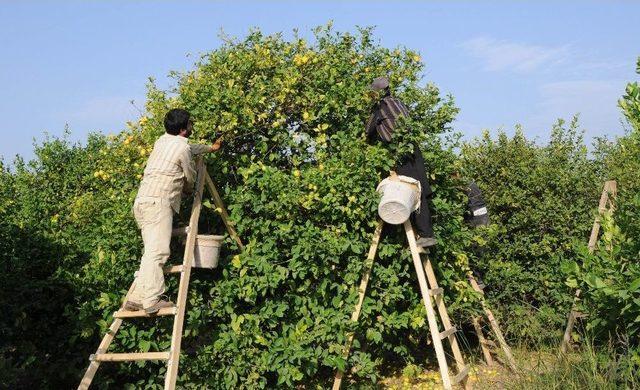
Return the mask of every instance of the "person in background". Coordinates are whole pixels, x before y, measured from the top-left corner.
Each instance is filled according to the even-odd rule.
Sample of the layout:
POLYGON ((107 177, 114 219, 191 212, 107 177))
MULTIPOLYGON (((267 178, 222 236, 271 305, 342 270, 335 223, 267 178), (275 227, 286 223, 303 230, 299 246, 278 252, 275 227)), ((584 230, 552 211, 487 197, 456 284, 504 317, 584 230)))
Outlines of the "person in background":
POLYGON ((165 288, 163 268, 170 254, 170 243, 173 218, 173 214, 179 212, 183 192, 189 193, 193 190, 196 178, 196 172, 192 156, 216 151, 221 148, 221 137, 212 145, 190 145, 187 141, 193 130, 193 123, 188 112, 182 109, 172 109, 165 114, 164 125, 166 132, 156 141, 147 161, 143 177, 133 207, 133 214, 141 232, 144 245, 144 251, 136 278, 134 290, 124 305, 124 310, 143 310, 149 314, 157 313, 160 309, 174 306, 172 302, 162 297, 165 288))
MULTIPOLYGON (((421 185, 421 207, 411 215, 411 221, 417 233, 417 247, 430 247, 436 245, 430 211, 428 205, 428 200, 432 194, 432 190, 429 184, 423 157, 418 145, 414 145, 414 150, 412 154, 400 158, 401 163, 395 169, 397 174, 407 176, 418 180, 421 185)), ((366 126, 366 135, 369 142, 376 141, 388 144, 392 142, 392 135, 398 118, 402 116, 410 116, 409 111, 405 104, 397 98, 391 96, 389 81, 386 77, 377 77, 369 88, 381 94, 380 98, 376 103, 366 126)))
MULTIPOLYGON (((465 192, 468 198, 467 209, 465 215, 465 221, 471 228, 476 229, 481 227, 485 227, 489 225, 489 215, 486 204, 482 192, 475 182, 471 181, 465 188, 465 192)), ((486 285, 483 280, 483 273, 476 267, 472 267, 472 273, 478 285, 481 289, 485 289, 486 285)), ((482 256, 483 252, 483 248, 479 245, 473 244, 472 249, 476 256, 482 256)))
POLYGON ((466 194, 468 198, 467 208, 467 212, 465 216, 465 219, 470 226, 474 227, 485 226, 489 226, 489 216, 483 194, 475 182, 471 181, 466 188, 466 194))

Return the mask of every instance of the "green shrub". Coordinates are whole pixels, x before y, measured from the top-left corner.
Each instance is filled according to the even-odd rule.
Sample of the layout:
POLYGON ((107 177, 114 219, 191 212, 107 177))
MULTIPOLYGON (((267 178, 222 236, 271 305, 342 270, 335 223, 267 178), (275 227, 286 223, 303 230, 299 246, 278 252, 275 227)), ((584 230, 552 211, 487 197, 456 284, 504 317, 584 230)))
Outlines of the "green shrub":
MULTIPOLYGON (((385 367, 402 367, 405 363, 423 359, 428 334, 417 284, 402 229, 392 228, 382 242, 349 363, 341 356, 358 285, 377 215, 376 185, 395 164, 396 155, 379 145, 367 145, 363 130, 372 105, 367 86, 375 76, 389 75, 394 91, 412 108, 413 116, 399 131, 400 151, 413 141, 421 143, 433 182, 436 233, 441 243, 433 258, 448 292, 453 316, 469 309, 474 296, 463 283, 463 252, 469 236, 462 223, 464 197, 450 178, 456 160, 455 143, 440 136, 451 133, 449 125, 457 111, 451 98, 442 98, 434 85, 419 85, 423 65, 415 52, 402 48, 391 50, 377 45, 369 28, 354 35, 335 32, 330 27, 317 29, 315 42, 309 44, 299 37, 287 42, 280 35, 266 36, 255 30, 242 40, 228 40, 222 47, 202 57, 190 72, 173 74, 177 87, 164 92, 150 82, 145 116, 115 137, 92 136, 86 146, 72 145, 61 139, 43 143, 35 161, 4 175, 15 215, 11 224, 28 226, 64 248, 40 257, 52 270, 47 276, 70 287, 64 301, 55 306, 66 333, 55 339, 69 357, 62 381, 69 387, 78 381, 132 278, 142 247, 130 210, 145 160, 155 139, 163 132, 162 119, 168 107, 188 108, 196 121, 195 137, 210 142, 219 135, 226 135, 222 152, 207 157, 206 163, 223 196, 246 250, 241 254, 229 238, 217 271, 194 271, 188 300, 179 383, 184 386, 221 388, 292 387, 305 382, 326 386, 336 368, 353 367, 353 381, 375 382, 385 367)), ((168 350, 170 319, 128 322, 118 334, 113 351, 168 350)), ((99 386, 159 387, 164 369, 160 364, 143 363, 102 366, 94 382, 99 386)), ((214 209, 204 208, 200 231, 220 233, 224 230, 214 209)), ((46 370, 37 361, 32 363, 34 381, 45 383, 46 370)), ((176 280, 168 276, 168 291, 176 291, 176 280)), ((175 248, 172 261, 180 261, 181 249, 175 248)), ((39 307, 50 298, 39 296, 39 307)))
POLYGON ((493 225, 481 240, 486 241, 483 253, 476 261, 478 267, 486 272, 486 281, 491 287, 489 295, 493 304, 505 317, 502 322, 509 338, 525 343, 555 342, 560 337, 574 293, 564 285, 565 275, 560 272, 561 256, 572 258, 575 254, 574 240, 587 241, 602 184, 598 163, 589 158, 576 119, 567 125, 561 120, 553 127, 549 143, 541 146, 526 139, 519 128, 511 139, 504 132, 493 138, 486 132, 482 138, 462 146, 462 157, 467 176, 476 181, 484 193, 493 225))
POLYGON ((608 177, 617 181, 617 196, 614 201, 615 211, 607 213, 603 218, 601 240, 594 253, 590 255, 585 245, 580 246, 579 256, 575 259, 568 258, 565 264, 565 270, 569 276, 567 283, 573 287, 580 287, 583 292, 582 310, 590 314, 588 325, 597 337, 597 341, 605 341, 622 339, 634 346, 640 342, 640 266, 638 260, 640 249, 640 197, 639 193, 640 187, 640 109, 640 99, 637 83, 629 83, 620 105, 631 127, 629 133, 613 142, 600 141, 597 151, 608 177))
MULTIPOLYGON (((382 240, 359 324, 349 323, 366 254, 377 217, 376 186, 413 142, 420 144, 435 189, 432 204, 438 247, 431 256, 453 320, 464 322, 478 309, 477 298, 464 281, 469 259, 486 272, 490 300, 511 342, 558 344, 576 285, 585 289, 585 305, 600 314, 589 325, 599 335, 623 333, 637 343, 638 325, 638 205, 638 165, 637 86, 631 83, 620 104, 635 131, 615 142, 602 141, 590 159, 575 121, 555 124, 548 144, 540 146, 517 134, 483 138, 461 146, 450 125, 457 112, 451 97, 442 97, 436 86, 420 83, 423 66, 417 53, 405 48, 387 49, 378 44, 369 28, 353 34, 336 32, 329 26, 316 29, 314 42, 251 31, 243 40, 226 39, 223 46, 201 57, 190 72, 172 74, 176 86, 163 91, 150 80, 145 114, 116 136, 91 135, 84 145, 50 138, 36 147, 36 159, 27 163, 18 158, 11 170, 0 162, 0 304, 6 313, 0 320, 0 379, 9 388, 64 388, 76 386, 133 277, 143 247, 130 211, 147 157, 156 138, 163 133, 162 118, 169 107, 185 107, 195 116, 195 138, 207 143, 224 134, 224 149, 205 159, 246 248, 241 254, 233 241, 227 237, 218 270, 193 272, 184 331, 179 386, 198 388, 328 387, 336 368, 350 367, 348 382, 354 386, 368 386, 386 372, 408 368, 412 373, 432 357, 426 344, 429 330, 402 228, 389 228, 382 240), (389 75, 394 92, 411 107, 412 117, 400 125, 393 148, 365 143, 364 126, 373 104, 367 88, 373 77, 389 75), (613 249, 589 255, 578 242, 586 242, 603 181, 605 177, 618 179, 620 191, 617 214, 604 225, 605 237, 613 249), (451 174, 460 168, 484 190, 494 224, 481 232, 470 232, 463 223, 465 196, 451 174), (346 333, 355 329, 357 336, 348 362, 341 358, 346 333), (473 245, 485 248, 479 256, 468 249, 473 245)), ((163 364, 142 363, 102 365, 94 382, 98 388, 161 388, 163 364)), ((128 321, 116 338, 113 351, 168 350, 171 319, 128 321)), ((224 230, 216 210, 206 201, 198 231, 219 234, 224 230)), ((175 243, 171 261, 180 263, 183 249, 175 243)), ((168 276, 168 291, 176 291, 177 279, 168 276)), ((190 204, 187 200, 179 219, 186 222, 190 204)))

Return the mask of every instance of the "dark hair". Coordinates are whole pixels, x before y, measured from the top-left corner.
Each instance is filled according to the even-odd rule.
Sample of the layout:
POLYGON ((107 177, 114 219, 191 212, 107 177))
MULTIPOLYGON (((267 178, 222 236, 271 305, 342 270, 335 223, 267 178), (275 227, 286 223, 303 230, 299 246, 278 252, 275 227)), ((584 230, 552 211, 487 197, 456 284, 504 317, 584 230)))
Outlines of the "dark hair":
POLYGON ((164 126, 167 133, 173 135, 179 135, 180 131, 187 128, 190 118, 189 112, 183 109, 172 109, 165 114, 164 122, 164 126))

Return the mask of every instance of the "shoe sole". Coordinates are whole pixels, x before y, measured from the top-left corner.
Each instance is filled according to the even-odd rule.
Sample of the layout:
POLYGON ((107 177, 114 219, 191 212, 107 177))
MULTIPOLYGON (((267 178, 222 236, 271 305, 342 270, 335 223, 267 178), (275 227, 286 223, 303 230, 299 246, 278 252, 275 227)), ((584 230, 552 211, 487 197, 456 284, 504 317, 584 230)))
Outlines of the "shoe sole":
POLYGON ((124 310, 131 311, 138 311, 143 310, 143 309, 142 305, 138 306, 134 305, 126 305, 126 303, 123 307, 124 310))
POLYGON ((158 313, 161 309, 170 308, 174 308, 175 306, 176 305, 172 305, 168 306, 164 306, 156 308, 149 310, 149 308, 144 310, 146 314, 154 314, 158 313))

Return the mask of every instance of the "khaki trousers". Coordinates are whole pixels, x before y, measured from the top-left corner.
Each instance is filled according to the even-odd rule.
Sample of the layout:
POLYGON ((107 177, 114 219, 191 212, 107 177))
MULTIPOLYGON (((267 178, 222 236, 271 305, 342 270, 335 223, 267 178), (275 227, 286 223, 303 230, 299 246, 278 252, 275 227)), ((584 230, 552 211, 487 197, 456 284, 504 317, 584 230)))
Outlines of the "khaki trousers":
POLYGON ((139 269, 136 275, 136 285, 130 300, 142 304, 144 308, 152 307, 159 299, 161 295, 165 292, 165 288, 163 268, 170 255, 170 246, 173 212, 169 200, 159 197, 139 197, 134 201, 133 213, 141 232, 144 245, 144 251, 139 269))

